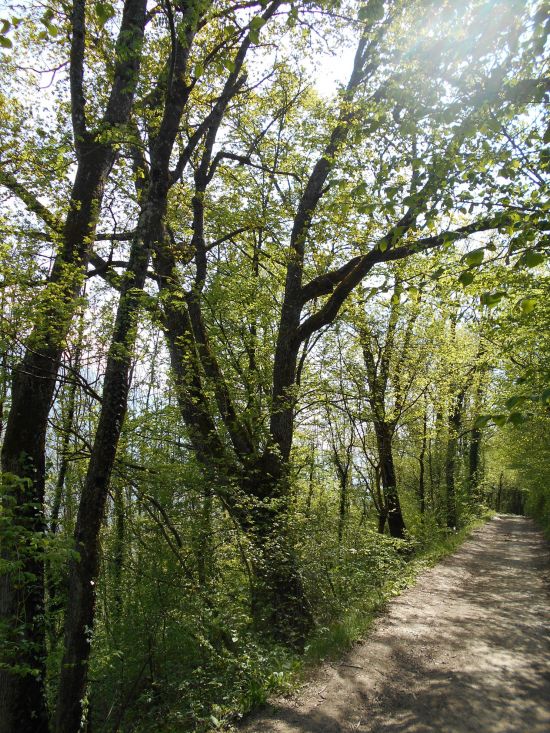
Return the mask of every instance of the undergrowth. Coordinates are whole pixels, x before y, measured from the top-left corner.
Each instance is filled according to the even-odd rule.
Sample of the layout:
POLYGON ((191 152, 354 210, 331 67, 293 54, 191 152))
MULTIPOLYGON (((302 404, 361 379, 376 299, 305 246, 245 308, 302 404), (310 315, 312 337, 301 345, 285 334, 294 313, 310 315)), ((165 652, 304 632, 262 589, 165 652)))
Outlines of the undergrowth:
POLYGON ((453 532, 441 532, 422 541, 412 537, 404 541, 381 538, 383 542, 393 547, 396 561, 384 568, 384 581, 379 584, 365 585, 363 594, 345 608, 338 617, 323 625, 319 625, 306 646, 302 656, 285 652, 266 657, 265 661, 271 660, 273 664, 272 670, 264 670, 264 685, 256 688, 253 695, 243 698, 237 708, 223 720, 214 719, 212 730, 235 731, 236 721, 267 701, 268 697, 274 695, 290 695, 305 682, 319 664, 337 660, 359 640, 367 634, 375 619, 383 612, 389 601, 415 582, 419 573, 435 565, 445 557, 455 552, 474 530, 486 523, 494 514, 487 510, 482 516, 471 520, 467 525, 453 532))

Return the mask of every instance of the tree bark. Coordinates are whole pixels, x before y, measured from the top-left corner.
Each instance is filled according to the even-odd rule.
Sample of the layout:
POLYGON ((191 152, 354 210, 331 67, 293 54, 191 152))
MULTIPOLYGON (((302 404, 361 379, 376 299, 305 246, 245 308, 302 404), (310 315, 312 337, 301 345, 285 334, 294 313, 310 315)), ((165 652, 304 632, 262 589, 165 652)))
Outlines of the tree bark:
POLYGON ((128 271, 120 298, 106 370, 100 415, 79 507, 75 531, 75 547, 79 559, 71 559, 69 566, 69 592, 65 623, 65 643, 60 679, 56 718, 56 733, 76 733, 84 716, 83 702, 86 692, 87 672, 95 610, 95 589, 99 566, 99 536, 110 480, 127 405, 131 359, 136 336, 137 318, 149 260, 149 249, 139 237, 133 244, 128 271))
POLYGON ((422 516, 425 512, 426 501, 425 480, 425 458, 427 446, 427 405, 426 403, 423 419, 423 428, 422 441, 419 459, 419 509, 422 516))
MULTIPOLYGON (((314 623, 311 608, 306 595, 301 576, 297 556, 288 527, 287 491, 283 488, 285 477, 274 476, 264 462, 260 462, 250 476, 256 476, 254 488, 250 486, 250 479, 245 482, 243 488, 248 497, 255 496, 245 514, 241 514, 239 523, 244 528, 252 549, 252 569, 251 608, 254 624, 258 631, 285 645, 301 650, 314 623)), ((237 515, 240 509, 235 506, 234 510, 237 515)))
MULTIPOLYGON (((22 571, 30 581, 16 584, 13 573, 5 573, 0 579, 0 616, 12 636, 18 627, 20 632, 16 662, 34 672, 15 673, 12 666, 14 660, 7 660, 7 666, 0 668, 0 732, 40 733, 47 730, 47 714, 44 695, 45 653, 44 596, 44 571, 42 557, 33 549, 35 539, 44 533, 45 445, 46 428, 65 339, 76 308, 98 220, 105 184, 116 154, 113 145, 99 141, 86 130, 83 87, 85 38, 84 3, 76 0, 73 4, 70 79, 71 83, 73 127, 78 164, 65 222, 58 232, 60 247, 47 285, 42 295, 38 318, 28 341, 25 355, 13 375, 11 407, 7 422, 2 451, 2 471, 18 477, 20 481, 5 483, 4 506, 15 505, 15 529, 22 534, 24 563, 22 571)), ((103 120, 102 136, 111 128, 127 122, 137 81, 145 19, 145 0, 126 0, 116 51, 114 82, 103 120)), ((1 557, 10 563, 15 556, 4 542, 1 557)), ((46 214, 46 223, 56 229, 55 218, 46 214)), ((46 208, 34 201, 34 208, 39 214, 46 208)), ((23 189, 16 184, 12 187, 17 194, 23 189)), ((22 193, 23 201, 31 198, 22 193)))
POLYGON ((455 482, 456 464, 456 460, 458 441, 462 416, 463 392, 455 398, 449 415, 448 424, 448 435, 445 459, 446 503, 447 525, 448 529, 456 529, 458 520, 456 501, 456 487, 455 482))
POLYGON ((380 464, 380 471, 383 495, 387 514, 387 519, 389 531, 391 536, 397 538, 403 538, 406 529, 401 509, 396 483, 396 478, 392 446, 392 432, 391 427, 385 422, 375 422, 375 428, 380 464))

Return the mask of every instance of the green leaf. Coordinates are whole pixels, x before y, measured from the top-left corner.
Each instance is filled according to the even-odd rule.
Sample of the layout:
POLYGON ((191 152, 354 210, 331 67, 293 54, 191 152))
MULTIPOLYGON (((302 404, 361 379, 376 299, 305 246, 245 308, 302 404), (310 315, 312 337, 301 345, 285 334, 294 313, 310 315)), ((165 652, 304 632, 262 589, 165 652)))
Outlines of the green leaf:
POLYGON ((523 264, 528 267, 534 267, 540 264, 544 261, 545 257, 542 253, 530 250, 524 253, 520 260, 521 264, 523 264))
POLYGON ((249 33, 249 35, 251 42, 252 43, 257 45, 259 42, 259 31, 257 30, 251 29, 249 33))
POLYGON ((13 46, 12 41, 6 37, 2 35, 0 35, 0 47, 6 48, 7 49, 11 49, 13 46))
POLYGON ((461 273, 458 279, 460 283, 464 286, 470 285, 474 280, 474 275, 472 272, 466 271, 461 273))
POLYGON ((251 20, 250 25, 250 29, 259 31, 265 24, 266 23, 265 19, 260 16, 256 16, 251 20))
POLYGON ((223 62, 224 63, 224 67, 232 74, 235 70, 236 66, 234 61, 230 59, 228 59, 223 62))
POLYGON ((524 422, 525 420, 525 416, 520 412, 515 411, 517 412, 512 412, 508 417, 508 422, 509 422, 514 425, 518 425, 524 422))
POLYGON ((115 11, 113 7, 110 3, 104 2, 96 3, 95 8, 96 16, 101 26, 104 26, 108 20, 115 16, 115 11))
POLYGON ((490 417, 495 425, 500 427, 504 425, 505 424, 507 420, 507 416, 502 414, 497 414, 499 415, 494 415, 490 417))
POLYGON ((535 297, 529 296, 521 299, 519 303, 520 309, 521 309, 521 313, 525 315, 531 313, 534 309, 536 305, 538 299, 535 297))
POLYGON ((550 405, 550 388, 547 388, 542 392, 541 397, 541 401, 543 405, 550 405))
POLYGON ((483 293, 480 297, 480 301, 482 305, 486 305, 487 307, 492 308, 496 306, 502 299, 506 294, 504 291, 497 291, 493 293, 487 292, 483 293))
POLYGON ((506 408, 510 410, 511 409, 517 405, 523 403, 527 398, 523 396, 514 396, 506 400, 505 404, 506 408))
POLYGON ((40 20, 44 25, 49 26, 51 23, 51 21, 54 17, 54 13, 52 9, 48 8, 44 13, 40 20))
POLYGON ((464 256, 465 262, 471 267, 478 266, 482 264, 484 257, 485 252, 484 248, 480 248, 471 251, 464 256))
POLYGON ((0 30, 0 35, 5 35, 9 30, 11 26, 11 22, 5 19, 1 19, 0 22, 2 23, 2 27, 0 30))
POLYGON ((368 21, 372 22, 380 20, 384 17, 384 4, 383 0, 369 0, 369 2, 361 6, 358 12, 358 19, 361 21, 368 21))
POLYGON ((479 429, 483 428, 487 426, 491 420, 491 415, 479 415, 474 422, 474 427, 479 429))

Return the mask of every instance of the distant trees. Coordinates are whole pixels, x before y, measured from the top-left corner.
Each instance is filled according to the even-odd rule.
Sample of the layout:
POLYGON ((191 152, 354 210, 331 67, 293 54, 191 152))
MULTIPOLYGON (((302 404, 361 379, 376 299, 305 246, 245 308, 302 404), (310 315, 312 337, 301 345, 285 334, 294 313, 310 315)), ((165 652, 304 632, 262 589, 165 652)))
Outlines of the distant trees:
MULTIPOLYGON (((0 665, 0 731, 31 731, 77 731, 86 717, 95 644, 114 655, 134 612, 149 651, 118 684, 109 724, 120 728, 137 692, 148 688, 151 706, 162 698, 156 635, 147 627, 158 615, 168 629, 173 608, 186 622, 189 665, 209 648, 208 662, 238 653, 236 645, 252 630, 265 641, 302 649, 319 613, 305 567, 306 515, 321 529, 323 501, 338 503, 330 514, 341 562, 351 534, 371 521, 398 540, 429 524, 455 526, 487 495, 485 429, 495 423, 516 424, 514 413, 476 418, 496 395, 484 376, 508 348, 485 328, 486 313, 503 313, 515 280, 544 261, 545 208, 541 192, 547 160, 538 153, 543 132, 541 55, 545 39, 538 7, 517 3, 488 4, 479 0, 427 8, 423 3, 259 0, 255 3, 191 0, 149 6, 141 0, 92 4, 77 0, 55 8, 30 6, 24 17, 2 21, 2 73, 8 91, 1 115, 0 185, 6 197, 2 215, 6 263, 2 286, 0 417, 2 444, 2 560, 0 610, 5 645, 0 665), (319 26, 332 46, 355 42, 349 79, 328 100, 310 87, 305 63, 316 63, 314 38, 319 26), (195 597, 178 608, 167 567, 195 597), (150 576, 136 592, 128 590, 127 572, 138 576, 138 557, 150 576), (308 445, 309 483, 304 495, 300 467, 303 444, 308 445), (152 536, 162 544, 158 579, 154 577, 152 536), (38 97, 34 67, 53 75, 38 97)), ((538 292, 521 296, 516 309, 522 319, 540 308, 538 292)))

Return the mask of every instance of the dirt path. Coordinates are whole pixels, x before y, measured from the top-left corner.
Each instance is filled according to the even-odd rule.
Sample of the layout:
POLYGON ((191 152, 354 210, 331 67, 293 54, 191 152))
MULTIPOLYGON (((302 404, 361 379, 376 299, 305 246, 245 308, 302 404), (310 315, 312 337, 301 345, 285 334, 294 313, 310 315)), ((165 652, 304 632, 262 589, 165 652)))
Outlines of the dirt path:
POLYGON ((340 733, 351 731, 368 733, 548 733, 550 729, 550 589, 548 545, 529 519, 500 515, 472 535, 459 551, 436 567, 421 574, 417 583, 392 602, 386 615, 378 620, 366 642, 357 645, 341 663, 325 667, 314 681, 302 689, 299 699, 277 701, 272 709, 257 716, 242 729, 248 733, 340 733))

